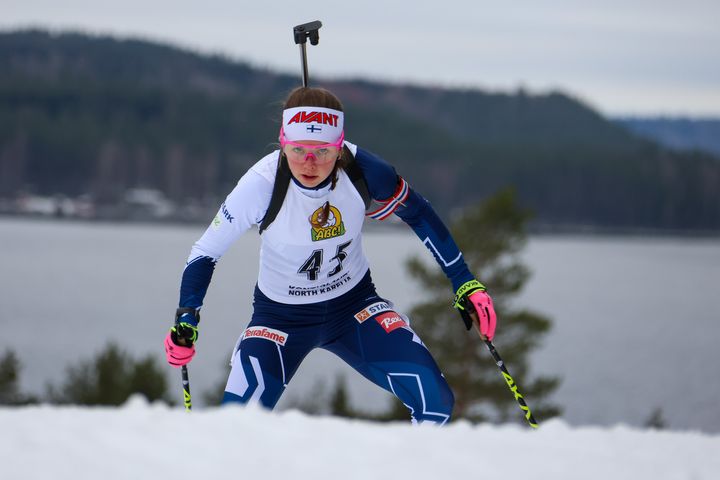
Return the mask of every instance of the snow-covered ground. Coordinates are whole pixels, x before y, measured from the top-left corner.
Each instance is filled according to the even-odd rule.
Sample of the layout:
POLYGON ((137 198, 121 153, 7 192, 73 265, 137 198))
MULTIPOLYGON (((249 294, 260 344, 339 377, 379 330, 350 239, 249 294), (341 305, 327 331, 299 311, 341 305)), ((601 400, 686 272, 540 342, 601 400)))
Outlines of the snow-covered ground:
POLYGON ((272 413, 252 408, 231 407, 197 410, 189 413, 160 404, 150 405, 137 396, 120 408, 92 408, 41 406, 18 408, 0 408, 0 479, 9 480, 214 479, 413 479, 482 479, 663 480, 714 480, 720 477, 720 435, 642 430, 621 426, 606 428, 573 428, 560 421, 548 421, 537 431, 524 426, 473 425, 461 421, 446 427, 415 428, 406 423, 379 424, 325 417, 310 417, 295 411, 272 413))

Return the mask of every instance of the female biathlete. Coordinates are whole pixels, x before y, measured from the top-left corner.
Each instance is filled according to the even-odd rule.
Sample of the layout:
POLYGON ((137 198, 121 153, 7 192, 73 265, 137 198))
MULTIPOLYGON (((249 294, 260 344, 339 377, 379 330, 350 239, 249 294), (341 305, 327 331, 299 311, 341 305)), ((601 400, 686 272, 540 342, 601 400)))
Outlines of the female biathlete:
POLYGON ((302 87, 293 90, 285 102, 279 138, 281 148, 261 159, 240 179, 201 238, 193 246, 182 276, 176 322, 164 340, 168 362, 175 367, 187 364, 194 356, 201 308, 216 263, 235 240, 253 225, 260 226, 261 240, 259 275, 255 289, 252 318, 235 345, 223 402, 256 403, 272 410, 306 355, 317 346, 334 353, 368 379, 397 396, 409 409, 412 422, 444 424, 451 418, 454 396, 429 351, 411 327, 407 318, 376 292, 362 247, 361 231, 365 216, 381 220, 394 213, 409 225, 432 253, 456 291, 454 306, 459 309, 469 329, 471 312, 482 337, 493 339, 496 321, 492 301, 481 284, 471 275, 455 242, 428 202, 408 185, 385 160, 345 140, 343 107, 336 96, 324 89, 302 87))

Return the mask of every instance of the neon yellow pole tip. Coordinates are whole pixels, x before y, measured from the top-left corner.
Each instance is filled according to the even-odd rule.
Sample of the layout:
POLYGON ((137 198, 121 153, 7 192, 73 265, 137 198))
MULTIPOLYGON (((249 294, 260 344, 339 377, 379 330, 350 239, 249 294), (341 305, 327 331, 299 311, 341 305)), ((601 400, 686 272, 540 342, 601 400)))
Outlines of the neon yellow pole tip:
POLYGON ((537 422, 534 418, 523 396, 519 391, 517 385, 505 366, 503 361, 490 340, 484 340, 499 369, 504 379, 520 408, 524 412, 524 416, 528 423, 533 428, 540 428, 537 422))
POLYGON ((186 411, 191 411, 192 407, 191 395, 190 392, 189 377, 187 365, 183 365, 181 368, 182 379, 183 393, 184 406, 186 411))
POLYGON ((184 401, 185 409, 189 411, 192 409, 192 405, 191 396, 189 392, 185 391, 184 394, 184 401))

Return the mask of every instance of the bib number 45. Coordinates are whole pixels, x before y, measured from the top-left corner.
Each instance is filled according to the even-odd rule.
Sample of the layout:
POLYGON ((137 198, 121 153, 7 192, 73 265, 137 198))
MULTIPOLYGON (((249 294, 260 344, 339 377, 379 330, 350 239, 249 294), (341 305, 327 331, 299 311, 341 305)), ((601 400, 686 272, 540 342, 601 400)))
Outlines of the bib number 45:
MULTIPOLYGON (((308 280, 313 281, 318 279, 323 261, 323 249, 316 249, 312 253, 302 265, 299 269, 297 273, 303 275, 303 274, 307 276, 308 280)), ((328 278, 335 276, 343 270, 343 261, 347 258, 347 254, 345 251, 351 243, 353 241, 349 241, 339 245, 337 247, 335 256, 330 259, 331 262, 336 261, 337 263, 333 269, 328 274, 328 278)))

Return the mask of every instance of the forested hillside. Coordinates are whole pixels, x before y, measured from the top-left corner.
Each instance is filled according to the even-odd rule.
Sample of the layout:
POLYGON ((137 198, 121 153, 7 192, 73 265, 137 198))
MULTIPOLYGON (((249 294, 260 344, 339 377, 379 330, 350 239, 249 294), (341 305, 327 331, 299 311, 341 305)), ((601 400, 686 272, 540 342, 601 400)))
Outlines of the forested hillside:
MULTIPOLYGON (((177 204, 216 205, 249 166, 272 149, 277 137, 281 101, 289 90, 299 84, 299 78, 271 72, 219 57, 203 56, 166 45, 77 34, 51 34, 40 31, 0 32, 0 198, 10 198, 21 192, 77 196, 88 193, 98 205, 117 203, 129 188, 158 188, 177 204)), ((343 99, 347 113, 347 139, 385 157, 444 214, 514 184, 522 203, 535 209, 538 225, 720 230, 720 160, 700 152, 680 153, 639 137, 561 92, 538 95, 520 91, 508 94, 384 84, 361 80, 331 82, 315 79, 316 85, 329 87, 343 99)))

